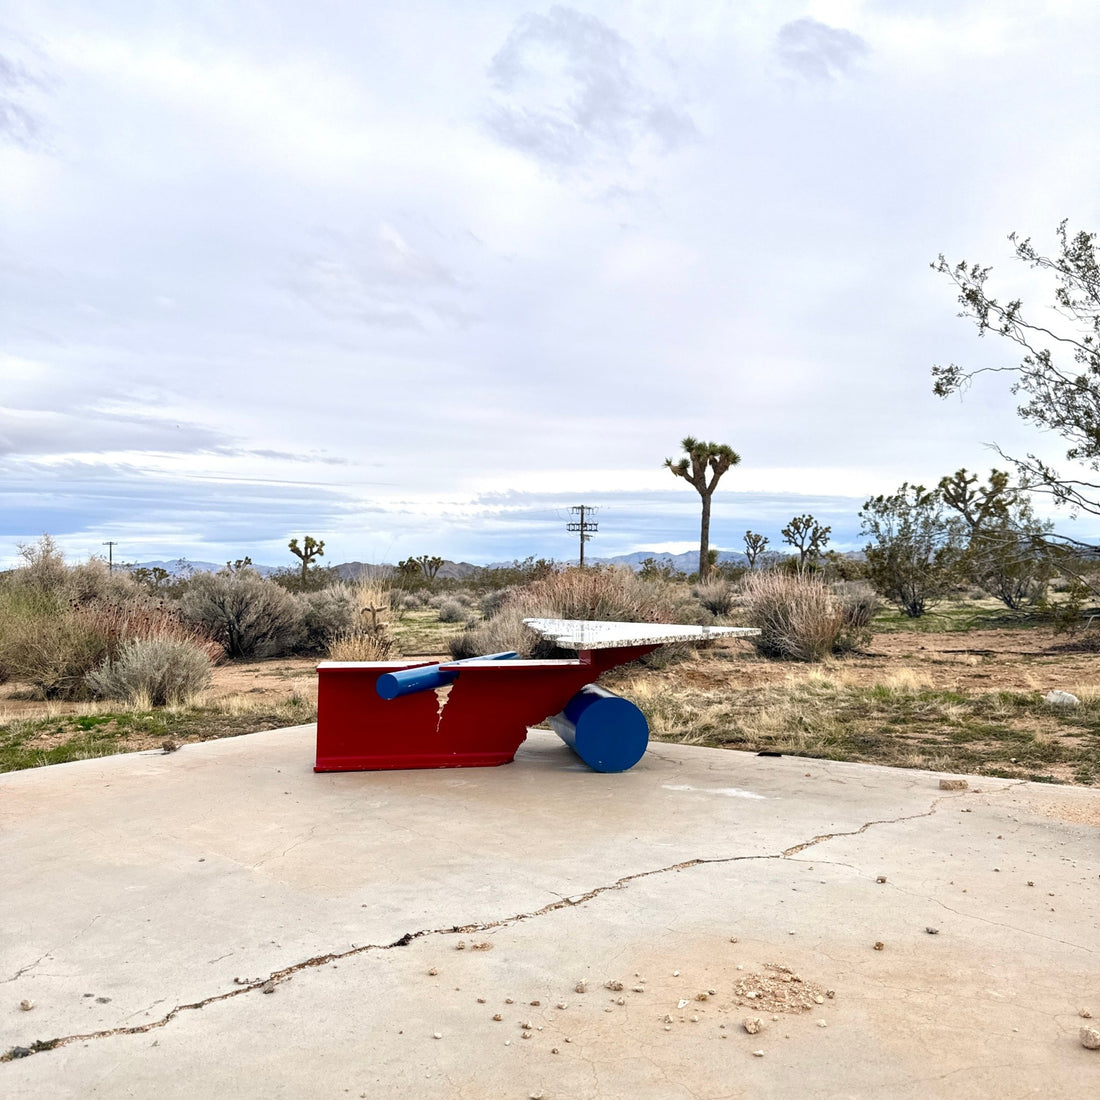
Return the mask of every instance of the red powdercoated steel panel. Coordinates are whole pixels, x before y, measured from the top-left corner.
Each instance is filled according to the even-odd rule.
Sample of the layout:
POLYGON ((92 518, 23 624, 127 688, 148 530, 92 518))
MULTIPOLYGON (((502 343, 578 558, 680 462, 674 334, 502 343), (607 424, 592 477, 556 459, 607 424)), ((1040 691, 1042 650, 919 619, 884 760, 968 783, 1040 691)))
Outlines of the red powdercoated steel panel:
POLYGON ((459 673, 441 710, 434 690, 383 701, 378 695, 374 684, 383 673, 424 666, 425 662, 361 664, 325 663, 318 668, 319 688, 316 771, 492 766, 511 762, 529 727, 558 712, 581 687, 596 680, 603 672, 655 650, 656 644, 582 652, 577 660, 549 661, 507 661, 472 664, 445 663, 442 667, 459 673))

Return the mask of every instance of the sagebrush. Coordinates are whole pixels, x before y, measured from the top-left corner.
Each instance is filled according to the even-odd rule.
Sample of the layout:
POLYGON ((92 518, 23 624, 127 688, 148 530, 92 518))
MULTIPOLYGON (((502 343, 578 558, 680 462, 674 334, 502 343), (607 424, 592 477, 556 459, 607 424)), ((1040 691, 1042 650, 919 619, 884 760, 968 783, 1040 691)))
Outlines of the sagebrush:
POLYGON ((212 664, 208 654, 200 647, 189 641, 166 638, 134 639, 124 642, 114 660, 109 660, 86 676, 90 691, 97 697, 122 700, 133 703, 142 699, 152 706, 184 705, 191 702, 210 685, 212 664))

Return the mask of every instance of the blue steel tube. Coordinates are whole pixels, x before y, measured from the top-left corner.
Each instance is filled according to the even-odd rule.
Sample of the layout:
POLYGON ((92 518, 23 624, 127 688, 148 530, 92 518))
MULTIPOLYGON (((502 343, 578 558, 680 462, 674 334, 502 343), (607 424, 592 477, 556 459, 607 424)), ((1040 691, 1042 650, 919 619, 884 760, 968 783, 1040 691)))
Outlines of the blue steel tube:
POLYGON ((636 705, 596 684, 588 684, 573 696, 562 711, 547 721, 564 742, 595 771, 611 773, 628 770, 642 758, 648 745, 649 731, 646 719, 636 705))
POLYGON ((423 691, 433 690, 451 684, 458 674, 458 670, 451 667, 472 661, 503 660, 517 657, 516 651, 508 651, 449 663, 446 669, 439 665, 431 665, 384 674, 378 677, 376 684, 376 692, 382 699, 389 700, 423 691))

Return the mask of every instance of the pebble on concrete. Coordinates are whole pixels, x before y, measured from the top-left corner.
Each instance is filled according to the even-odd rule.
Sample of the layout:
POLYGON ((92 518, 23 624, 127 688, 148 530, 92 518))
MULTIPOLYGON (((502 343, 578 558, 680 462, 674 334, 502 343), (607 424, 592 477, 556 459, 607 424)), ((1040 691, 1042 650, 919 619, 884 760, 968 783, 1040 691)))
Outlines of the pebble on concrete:
POLYGON ((1100 1049, 1100 1031, 1092 1027, 1081 1027, 1079 1033, 1080 1041, 1083 1046, 1088 1049, 1096 1050, 1100 1049))
POLYGON ((742 1026, 747 1034, 756 1034, 762 1029, 762 1021, 758 1018, 747 1018, 742 1021, 742 1026))

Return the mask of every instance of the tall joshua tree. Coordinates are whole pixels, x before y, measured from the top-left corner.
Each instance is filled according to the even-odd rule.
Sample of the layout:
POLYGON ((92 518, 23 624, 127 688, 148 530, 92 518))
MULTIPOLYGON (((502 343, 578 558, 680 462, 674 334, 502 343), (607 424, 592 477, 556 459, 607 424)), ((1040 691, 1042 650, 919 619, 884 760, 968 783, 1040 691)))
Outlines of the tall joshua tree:
POLYGON ((680 442, 687 456, 675 462, 669 457, 663 463, 675 476, 684 478, 699 492, 702 502, 699 566, 699 580, 705 579, 710 568, 709 553, 709 538, 711 507, 711 498, 719 480, 728 469, 740 463, 740 456, 728 445, 700 441, 688 436, 680 442))

